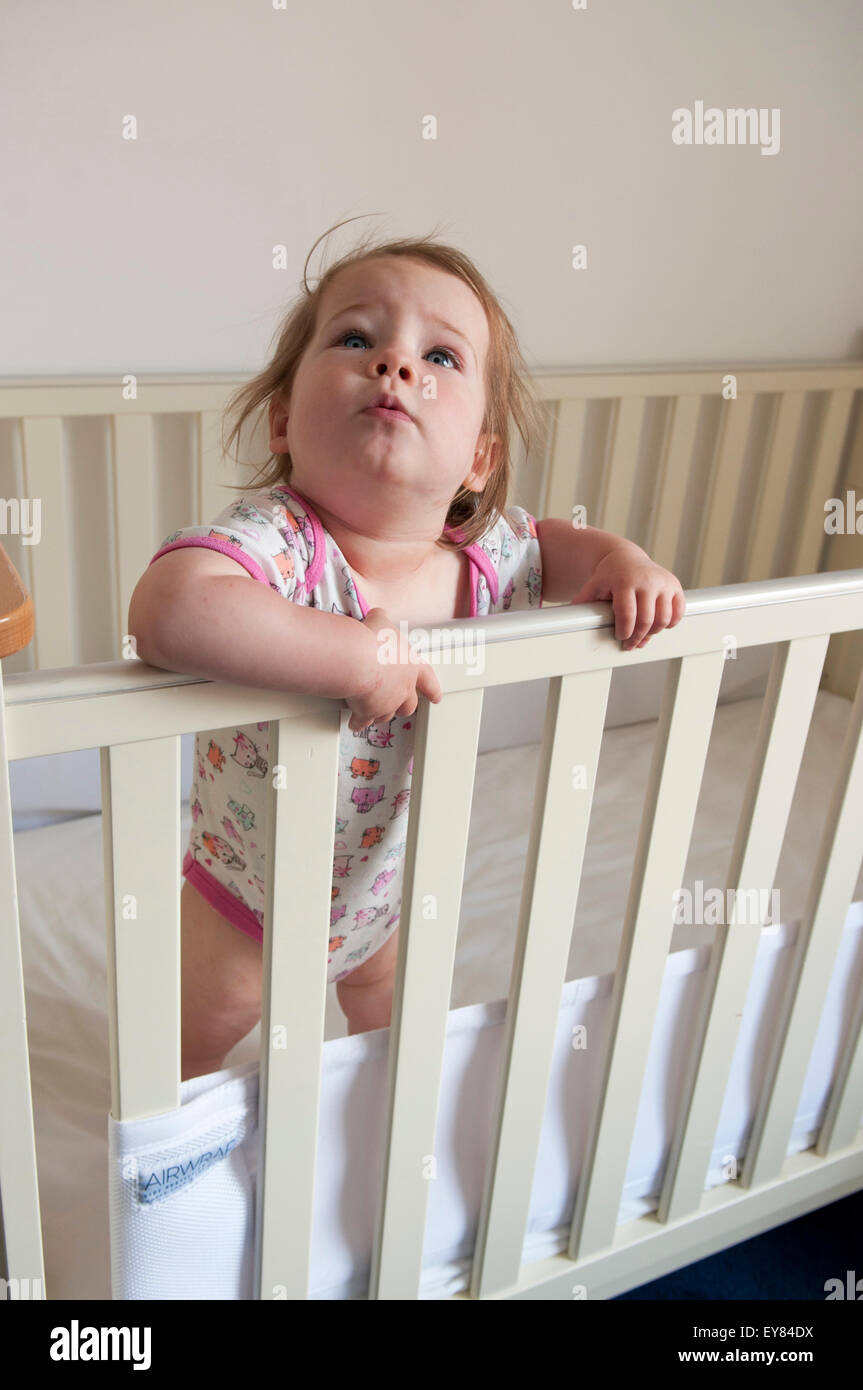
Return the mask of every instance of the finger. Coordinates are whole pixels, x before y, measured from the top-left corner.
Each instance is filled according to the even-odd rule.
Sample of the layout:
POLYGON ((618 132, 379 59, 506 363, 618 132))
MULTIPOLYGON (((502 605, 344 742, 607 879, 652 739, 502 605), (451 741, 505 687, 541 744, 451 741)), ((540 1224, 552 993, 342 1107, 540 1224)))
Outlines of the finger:
POLYGON ((636 622, 637 614, 637 601, 635 591, 631 588, 627 588, 618 592, 613 599, 613 609, 615 617, 615 636, 618 641, 625 642, 630 638, 636 622))
POLYGON ((681 589, 675 592, 672 601, 673 619, 670 626, 676 626, 682 619, 685 614, 686 606, 686 600, 685 595, 681 589))
POLYGON ((653 603, 649 593, 646 589, 633 589, 632 594, 632 601, 636 610, 632 615, 628 629, 629 635, 623 638, 624 651, 629 651, 640 643, 648 633, 653 622, 653 603))
POLYGON ((442 692, 439 680, 433 668, 429 663, 423 662, 418 675, 417 684, 417 690, 433 702, 439 702, 442 697, 442 692))
POLYGON ((650 631, 653 621, 654 607, 653 600, 649 591, 640 590, 635 592, 636 615, 629 638, 624 640, 624 648, 630 650, 637 647, 650 631))
POLYGON ((664 592, 657 596, 653 622, 649 631, 636 646, 643 647, 650 638, 658 632, 663 630, 670 625, 670 621, 672 614, 672 604, 671 597, 664 592))

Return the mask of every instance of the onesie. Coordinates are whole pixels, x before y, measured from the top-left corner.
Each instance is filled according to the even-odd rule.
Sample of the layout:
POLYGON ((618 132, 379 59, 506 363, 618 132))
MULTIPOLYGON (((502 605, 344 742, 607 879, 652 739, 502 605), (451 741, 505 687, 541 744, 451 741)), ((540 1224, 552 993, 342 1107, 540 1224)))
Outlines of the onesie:
MULTIPOLYGON (((384 945, 398 925, 412 772, 415 717, 394 717, 356 733, 349 728, 351 711, 345 706, 341 716, 327 982, 342 980, 384 945)), ((263 939, 269 750, 269 721, 197 732, 189 801, 193 820, 182 868, 183 877, 231 924, 260 943, 263 939)), ((308 501, 284 482, 237 496, 209 525, 188 526, 167 536, 150 562, 178 547, 197 545, 219 550, 287 600, 362 621, 369 612, 342 553, 308 501)), ((541 606, 541 557, 534 516, 513 505, 477 541, 465 548, 470 562, 471 617, 541 606)), ((459 529, 446 527, 446 534, 459 541, 459 529)), ((294 790, 301 802, 302 785, 294 790)))

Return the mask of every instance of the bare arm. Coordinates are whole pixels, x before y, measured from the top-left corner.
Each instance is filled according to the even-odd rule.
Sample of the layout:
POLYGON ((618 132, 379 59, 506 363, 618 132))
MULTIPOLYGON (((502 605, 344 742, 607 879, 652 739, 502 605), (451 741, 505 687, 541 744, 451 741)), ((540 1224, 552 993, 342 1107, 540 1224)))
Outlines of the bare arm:
POLYGON ((649 560, 649 556, 634 543, 621 536, 592 527, 576 527, 568 520, 557 518, 547 518, 537 522, 537 536, 539 540, 542 560, 542 596, 544 603, 570 602, 574 594, 580 590, 601 560, 614 549, 628 549, 635 555, 649 560))
POLYGON ((240 565, 221 553, 201 547, 187 547, 166 553, 146 570, 131 597, 128 632, 135 637, 138 656, 147 663, 165 669, 267 689, 345 699, 369 693, 379 676, 377 640, 364 624, 339 614, 297 605, 249 576, 240 565))

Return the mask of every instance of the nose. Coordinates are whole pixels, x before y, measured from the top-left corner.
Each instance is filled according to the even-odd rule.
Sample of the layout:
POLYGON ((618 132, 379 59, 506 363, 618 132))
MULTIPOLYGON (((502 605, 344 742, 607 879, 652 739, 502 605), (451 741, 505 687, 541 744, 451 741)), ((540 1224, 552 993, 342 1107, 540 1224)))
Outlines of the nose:
POLYGON ((384 353, 375 363, 373 370, 375 374, 380 376, 397 374, 403 380, 409 381, 413 379, 414 373, 408 359, 395 350, 384 353))

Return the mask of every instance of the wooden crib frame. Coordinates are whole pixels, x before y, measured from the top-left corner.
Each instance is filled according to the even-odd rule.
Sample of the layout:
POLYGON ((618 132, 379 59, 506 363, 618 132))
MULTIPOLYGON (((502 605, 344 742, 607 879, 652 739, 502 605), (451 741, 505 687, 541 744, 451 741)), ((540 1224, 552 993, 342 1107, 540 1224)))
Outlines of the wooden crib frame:
MULTIPOLYGON (((863 367, 856 365, 738 372, 737 396, 713 437, 699 542, 690 558, 687 617, 639 651, 626 653, 615 643, 610 605, 557 606, 453 624, 483 644, 484 671, 455 663, 437 666, 444 700, 419 704, 388 1068, 387 1131, 369 1297, 418 1297, 427 1200, 484 688, 549 677, 549 690, 486 1178, 469 1293, 470 1298, 609 1298, 863 1187, 863 996, 846 1037, 816 1146, 787 1159, 788 1139, 860 863, 859 808, 863 803, 863 690, 858 655, 863 634, 863 568, 812 573, 824 559, 823 501, 857 473, 861 430, 849 426, 863 367), (753 762, 729 867, 729 888, 771 889, 820 680, 855 689, 840 766, 745 1161, 736 1180, 704 1193, 704 1180, 758 944, 753 929, 719 928, 657 1213, 615 1225, 672 927, 669 905, 682 878, 729 638, 736 648, 776 643, 753 762), (587 1146, 566 1254, 524 1265, 520 1261, 612 670, 657 661, 669 662, 615 978, 609 1051, 587 1146), (797 512, 792 554, 810 571, 785 578, 727 577, 734 537, 733 480, 744 476, 748 427, 758 393, 775 395, 742 566, 775 556, 806 391, 822 393, 808 492, 797 512)), ((305 843, 298 845, 287 802, 270 786, 262 1015, 261 1052, 256 1298, 307 1298, 323 1030, 340 702, 218 683, 161 671, 129 659, 57 667, 56 657, 76 654, 47 594, 67 595, 67 547, 58 543, 63 416, 109 414, 113 421, 117 520, 129 520, 152 483, 152 414, 179 409, 201 415, 198 499, 202 518, 225 505, 210 489, 207 446, 230 383, 150 384, 126 415, 115 388, 84 382, 0 386, 0 415, 19 420, 27 493, 44 499, 54 538, 30 555, 38 670, 0 671, 0 1190, 7 1278, 44 1282, 8 771, 10 760, 93 747, 101 748, 108 963, 112 1115, 120 1120, 176 1109, 180 1094, 180 734, 271 719, 271 762, 309 767, 305 843), (286 911, 300 901, 306 926, 298 934, 286 911)), ((594 523, 634 535, 624 519, 650 397, 670 402, 659 448, 657 501, 634 536, 666 564, 682 524, 700 411, 722 374, 713 372, 535 376, 540 393, 552 403, 542 514, 568 515, 577 489, 592 476, 571 466, 587 436, 587 403, 615 397, 594 523)), ((7 554, 0 547, 0 658, 23 652, 33 635, 33 601, 7 554)), ((117 559, 117 592, 125 604, 160 537, 156 533, 117 559)))

